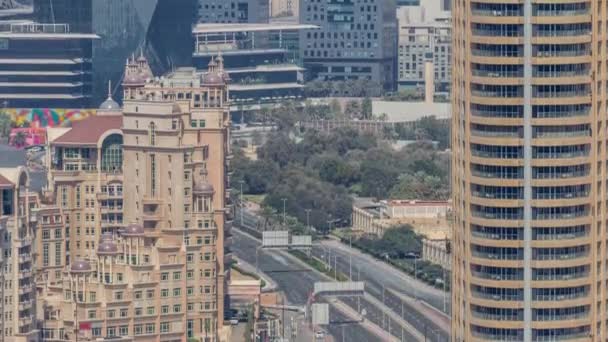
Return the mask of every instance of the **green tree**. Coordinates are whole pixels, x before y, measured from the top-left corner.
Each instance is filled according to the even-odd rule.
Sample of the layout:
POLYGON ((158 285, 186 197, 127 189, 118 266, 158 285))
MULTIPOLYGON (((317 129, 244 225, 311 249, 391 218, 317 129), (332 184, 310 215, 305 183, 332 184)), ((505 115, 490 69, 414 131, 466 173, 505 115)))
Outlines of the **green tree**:
POLYGON ((292 159, 296 150, 296 144, 289 138, 287 134, 280 132, 269 135, 267 142, 262 147, 257 150, 258 157, 263 160, 268 160, 276 162, 281 167, 286 166, 292 159))
POLYGON ((361 108, 362 118, 367 120, 371 119, 373 114, 372 111, 372 102, 371 98, 367 97, 365 97, 362 101, 361 108))
POLYGON ((360 104, 358 100, 352 100, 347 102, 345 108, 344 113, 347 118, 361 118, 362 115, 361 108, 360 104))
POLYGON ((399 176, 399 181, 390 191, 389 195, 391 198, 406 199, 437 200, 445 200, 449 198, 450 192, 446 185, 446 182, 436 176, 429 175, 421 171, 414 174, 405 173, 399 176))
POLYGON ((11 118, 4 110, 0 110, 0 136, 4 137, 8 137, 11 132, 12 122, 11 118))
POLYGON ((371 196, 379 198, 386 198, 390 189, 393 187, 397 180, 400 171, 391 153, 382 149, 375 149, 368 153, 368 157, 362 161, 360 169, 361 189, 363 196, 371 196))
POLYGON ((257 130, 253 132, 251 137, 252 145, 255 146, 259 146, 261 145, 263 141, 263 137, 261 133, 257 130))
POLYGON ((341 116, 343 114, 342 109, 340 103, 337 99, 332 99, 330 103, 330 110, 333 115, 334 118, 337 117, 341 116))
POLYGON ((17 132, 14 137, 12 142, 14 146, 21 147, 25 145, 26 143, 27 136, 26 135, 24 132, 17 132))

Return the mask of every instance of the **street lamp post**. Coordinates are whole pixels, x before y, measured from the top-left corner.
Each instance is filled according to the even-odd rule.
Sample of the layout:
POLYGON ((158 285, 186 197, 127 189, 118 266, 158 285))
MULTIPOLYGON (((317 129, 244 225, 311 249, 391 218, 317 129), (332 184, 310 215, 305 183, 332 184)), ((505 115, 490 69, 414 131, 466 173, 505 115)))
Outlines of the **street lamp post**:
MULTIPOLYGON (((349 253, 349 277, 352 281, 352 253, 353 252, 349 253)), ((353 233, 349 234, 349 242, 351 250, 352 252, 352 234, 353 233)))
POLYGON ((244 180, 241 180, 239 181, 240 185, 240 217, 241 227, 244 227, 243 214, 244 207, 243 196, 243 188, 244 180))
POLYGON ((286 198, 282 198, 283 204, 283 225, 285 229, 286 227, 286 203, 287 199, 286 198))
POLYGON ((307 216, 307 230, 311 231, 310 230, 310 225, 309 220, 311 209, 305 209, 307 216))
MULTIPOLYGON (((414 277, 417 282, 417 260, 418 258, 415 254, 414 259, 414 277)), ((414 299, 417 300, 418 300, 417 285, 418 284, 414 284, 413 288, 414 292, 414 299)))

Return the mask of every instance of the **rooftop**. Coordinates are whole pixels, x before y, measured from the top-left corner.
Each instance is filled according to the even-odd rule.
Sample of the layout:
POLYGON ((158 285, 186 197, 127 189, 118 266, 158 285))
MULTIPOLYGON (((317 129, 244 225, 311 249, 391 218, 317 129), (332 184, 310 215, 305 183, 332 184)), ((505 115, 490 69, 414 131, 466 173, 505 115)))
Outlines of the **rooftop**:
POLYGON ((291 83, 279 83, 257 84, 229 84, 229 90, 234 91, 259 90, 278 89, 304 88, 304 85, 297 83, 293 82, 291 83))
POLYGON ((8 179, 1 175, 0 176, 0 189, 12 188, 14 185, 13 183, 8 180, 8 179))
POLYGON ((416 206, 449 206, 451 205, 450 201, 440 201, 418 200, 385 200, 380 202, 382 202, 389 206, 413 207, 416 206))
POLYGON ((53 141, 55 145, 97 145, 101 137, 107 132, 111 130, 120 130, 122 126, 122 115, 117 115, 115 116, 91 116, 81 120, 73 122, 73 125, 71 129, 53 141))
POLYGON ((420 102, 390 101, 372 100, 372 109, 373 115, 377 117, 382 114, 386 114, 386 122, 406 122, 415 121, 423 117, 434 116, 438 119, 447 119, 451 117, 451 103, 434 102, 432 103, 420 102))
POLYGON ((234 23, 230 24, 226 23, 201 23, 196 25, 192 31, 194 35, 201 34, 218 33, 241 32, 277 31, 311 29, 316 29, 320 27, 316 25, 287 23, 278 23, 234 23))
POLYGON ((68 24, 43 24, 25 21, 0 21, 0 38, 40 39, 97 39, 101 37, 95 34, 71 33, 68 24))

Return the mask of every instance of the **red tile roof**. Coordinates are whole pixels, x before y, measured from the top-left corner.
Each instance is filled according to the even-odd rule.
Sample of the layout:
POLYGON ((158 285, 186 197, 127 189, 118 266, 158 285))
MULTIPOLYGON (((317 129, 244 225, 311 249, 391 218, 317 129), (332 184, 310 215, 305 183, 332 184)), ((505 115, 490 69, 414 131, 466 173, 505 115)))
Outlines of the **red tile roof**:
POLYGON ((96 145, 103 134, 108 131, 114 129, 121 129, 122 125, 122 115, 111 115, 106 116, 91 116, 85 119, 73 122, 72 128, 53 142, 55 144, 65 144, 92 145, 96 145))
POLYGON ((0 176, 0 188, 10 188, 14 187, 14 184, 6 178, 1 175, 0 176))

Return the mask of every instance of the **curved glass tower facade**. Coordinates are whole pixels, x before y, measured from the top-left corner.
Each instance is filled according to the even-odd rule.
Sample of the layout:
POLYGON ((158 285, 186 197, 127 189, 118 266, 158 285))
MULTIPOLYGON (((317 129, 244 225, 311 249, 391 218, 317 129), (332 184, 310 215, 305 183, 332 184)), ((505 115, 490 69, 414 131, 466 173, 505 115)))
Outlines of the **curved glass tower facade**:
POLYGON ((452 341, 606 341, 606 146, 606 0, 456 0, 453 4, 453 194, 454 212, 452 341))

